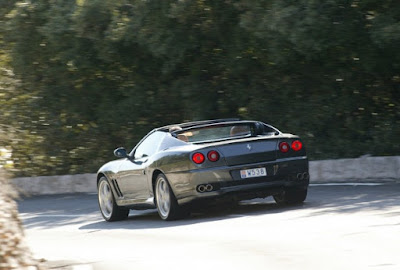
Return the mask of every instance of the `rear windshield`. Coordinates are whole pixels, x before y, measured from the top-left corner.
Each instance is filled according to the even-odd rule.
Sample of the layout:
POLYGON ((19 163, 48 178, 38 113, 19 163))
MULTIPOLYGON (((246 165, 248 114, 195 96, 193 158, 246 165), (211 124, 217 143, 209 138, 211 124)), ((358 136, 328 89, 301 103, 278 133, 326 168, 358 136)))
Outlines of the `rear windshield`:
POLYGON ((255 123, 235 123, 233 124, 225 124, 211 125, 186 129, 174 132, 176 137, 181 140, 186 142, 197 143, 217 141, 233 139, 239 138, 250 137, 260 135, 265 135, 270 132, 272 136, 277 131, 270 127, 264 125, 260 126, 256 129, 255 123))

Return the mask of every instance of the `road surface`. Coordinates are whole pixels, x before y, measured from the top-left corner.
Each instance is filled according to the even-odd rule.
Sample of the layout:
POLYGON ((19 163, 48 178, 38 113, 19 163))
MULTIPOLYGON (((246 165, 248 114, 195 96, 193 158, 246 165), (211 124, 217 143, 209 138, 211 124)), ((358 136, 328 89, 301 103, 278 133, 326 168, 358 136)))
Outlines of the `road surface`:
POLYGON ((19 202, 19 208, 24 225, 29 246, 36 256, 60 264, 74 264, 76 269, 245 269, 253 270, 268 269, 400 269, 400 184, 365 185, 311 186, 306 202, 302 206, 286 207, 277 206, 270 198, 246 201, 230 209, 219 207, 198 211, 186 219, 172 222, 160 221, 156 211, 131 211, 127 221, 108 223, 103 220, 98 210, 96 194, 61 195, 26 198, 19 202))

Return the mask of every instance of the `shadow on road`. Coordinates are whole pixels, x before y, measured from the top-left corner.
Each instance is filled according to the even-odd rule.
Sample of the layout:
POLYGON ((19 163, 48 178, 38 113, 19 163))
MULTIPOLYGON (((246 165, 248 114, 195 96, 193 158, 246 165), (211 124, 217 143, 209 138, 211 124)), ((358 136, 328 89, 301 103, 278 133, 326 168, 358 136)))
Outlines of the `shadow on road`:
MULTIPOLYGON (((400 184, 388 184, 376 186, 319 186, 311 188, 307 201, 309 205, 314 211, 308 215, 313 216, 322 215, 332 213, 351 213, 367 211, 389 210, 396 207, 397 209, 400 205, 400 184)), ((399 215, 400 212, 396 211, 391 211, 385 214, 391 216, 399 215)))
POLYGON ((102 220, 79 227, 81 230, 128 229, 132 230, 139 229, 144 229, 165 228, 190 225, 200 223, 213 222, 246 216, 251 216, 278 213, 287 209, 298 209, 305 206, 285 207, 279 206, 270 200, 267 199, 242 202, 238 205, 232 206, 228 208, 221 206, 215 206, 211 208, 193 211, 190 215, 181 220, 169 221, 162 221, 158 215, 157 210, 137 211, 131 211, 131 213, 127 220, 115 222, 106 222, 102 220))
MULTIPOLYGON (((389 184, 378 186, 320 186, 310 187, 308 198, 303 205, 284 207, 276 205, 271 198, 246 201, 230 207, 216 206, 198 210, 182 220, 165 222, 160 219, 156 210, 136 211, 132 210, 127 220, 116 222, 104 222, 98 210, 96 194, 89 194, 46 196, 25 199, 19 202, 21 215, 26 228, 48 229, 70 225, 76 226, 81 230, 103 230, 126 229, 134 230, 183 226, 199 223, 212 222, 246 216, 280 214, 289 211, 299 211, 306 210, 300 218, 304 218, 333 213, 347 213, 391 209, 399 209, 400 203, 400 184, 389 184)), ((386 212, 387 216, 400 215, 398 210, 386 212)))

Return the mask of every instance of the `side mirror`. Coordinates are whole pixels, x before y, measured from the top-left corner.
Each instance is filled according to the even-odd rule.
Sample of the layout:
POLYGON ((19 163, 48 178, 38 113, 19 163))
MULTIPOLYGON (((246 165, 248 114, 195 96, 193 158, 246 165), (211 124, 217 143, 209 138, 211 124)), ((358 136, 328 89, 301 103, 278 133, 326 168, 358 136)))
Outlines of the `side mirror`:
POLYGON ((128 155, 126 149, 122 147, 120 147, 114 150, 114 155, 119 158, 124 158, 128 157, 128 155))

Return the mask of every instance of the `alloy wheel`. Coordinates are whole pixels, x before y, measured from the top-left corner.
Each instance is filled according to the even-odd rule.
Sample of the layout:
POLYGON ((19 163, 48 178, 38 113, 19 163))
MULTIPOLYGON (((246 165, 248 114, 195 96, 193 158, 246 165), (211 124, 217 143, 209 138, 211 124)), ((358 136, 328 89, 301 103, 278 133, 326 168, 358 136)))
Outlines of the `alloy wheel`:
POLYGON ((161 176, 157 182, 156 192, 157 200, 157 206, 162 217, 167 218, 169 214, 171 209, 170 190, 168 184, 168 183, 165 178, 162 177, 161 176))
POLYGON ((99 202, 100 208, 102 213, 106 219, 110 219, 112 215, 113 211, 113 197, 111 189, 109 183, 106 181, 101 181, 99 186, 98 195, 99 202))

